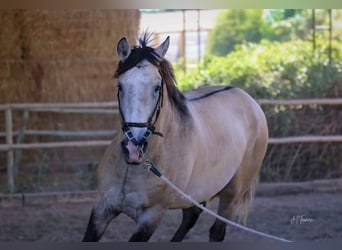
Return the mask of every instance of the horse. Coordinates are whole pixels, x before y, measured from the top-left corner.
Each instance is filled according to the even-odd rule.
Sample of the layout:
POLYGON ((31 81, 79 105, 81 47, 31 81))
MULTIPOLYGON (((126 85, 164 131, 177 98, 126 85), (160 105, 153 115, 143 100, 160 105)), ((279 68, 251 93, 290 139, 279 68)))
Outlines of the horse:
MULTIPOLYGON (((129 241, 148 241, 160 223, 163 216, 168 209, 182 209, 182 222, 170 241, 182 241, 187 233, 195 224, 202 210, 187 201, 144 167, 145 160, 153 162, 163 174, 178 187, 204 206, 215 197, 219 198, 218 214, 224 217, 245 223, 249 212, 261 166, 266 151, 268 140, 268 129, 264 113, 255 100, 243 90, 235 87, 221 86, 209 86, 184 94, 177 88, 175 75, 171 64, 165 57, 169 44, 169 36, 157 47, 150 46, 151 38, 145 34, 138 39, 139 44, 131 47, 124 36, 118 43, 116 48, 119 60, 114 76, 117 80, 117 96, 121 122, 117 129, 122 131, 112 141, 106 150, 97 170, 98 197, 92 209, 83 241, 99 241, 111 221, 122 212, 135 221, 136 227, 129 241)), ((216 219, 210 229, 209 241, 223 241, 226 233, 226 224, 216 219)))

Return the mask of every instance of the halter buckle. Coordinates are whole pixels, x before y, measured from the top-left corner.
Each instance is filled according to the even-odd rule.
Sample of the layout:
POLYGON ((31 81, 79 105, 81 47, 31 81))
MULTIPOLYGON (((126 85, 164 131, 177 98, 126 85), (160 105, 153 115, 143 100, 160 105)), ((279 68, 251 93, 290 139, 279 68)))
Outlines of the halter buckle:
POLYGON ((146 141, 153 133, 153 131, 152 131, 148 128, 144 134, 143 137, 146 141))
POLYGON ((124 134, 127 139, 131 141, 133 141, 133 138, 135 141, 135 138, 133 134, 130 130, 127 130, 124 134))

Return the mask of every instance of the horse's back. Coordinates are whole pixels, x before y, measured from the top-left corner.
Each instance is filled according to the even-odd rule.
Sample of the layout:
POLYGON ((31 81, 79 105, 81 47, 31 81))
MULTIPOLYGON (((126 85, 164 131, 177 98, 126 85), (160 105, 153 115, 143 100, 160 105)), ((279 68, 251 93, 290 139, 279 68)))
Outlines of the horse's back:
POLYGON ((218 86, 204 86, 193 90, 189 92, 185 95, 188 100, 190 101, 194 101, 198 100, 203 99, 210 96, 223 91, 227 91, 232 89, 235 87, 229 86, 222 86, 216 85, 218 86))
POLYGON ((228 128, 223 125, 229 124, 227 125, 241 122, 243 123, 239 125, 248 126, 244 128, 244 132, 251 132, 254 136, 257 130, 267 130, 267 125, 264 113, 256 101, 248 94, 243 90, 238 88, 223 86, 206 86, 190 92, 186 96, 190 103, 190 105, 194 107, 195 113, 197 112, 198 116, 202 116, 205 121, 210 123, 213 119, 215 124, 219 123, 222 129, 228 128))

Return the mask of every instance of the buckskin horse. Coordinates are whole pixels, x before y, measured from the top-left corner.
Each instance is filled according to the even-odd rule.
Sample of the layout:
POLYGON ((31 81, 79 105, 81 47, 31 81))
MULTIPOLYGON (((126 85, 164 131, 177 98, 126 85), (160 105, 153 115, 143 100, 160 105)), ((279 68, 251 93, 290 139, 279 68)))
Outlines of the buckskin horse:
MULTIPOLYGON (((171 64, 164 58, 169 46, 169 36, 155 49, 149 45, 149 35, 145 34, 139 38, 139 45, 131 47, 124 37, 117 43, 117 52, 120 60, 115 75, 117 79, 117 95, 121 120, 118 129, 122 131, 107 148, 97 170, 98 190, 98 197, 92 211, 83 241, 99 241, 111 221, 122 212, 136 221, 136 229, 128 241, 148 241, 156 229, 167 209, 183 209, 182 223, 170 241, 181 241, 196 222, 202 210, 192 205, 150 172, 143 166, 146 160, 153 162, 164 175, 182 190, 203 205, 215 197, 219 197, 218 215, 245 223, 254 193, 255 187, 268 142, 268 130, 265 115, 255 100, 239 88, 220 86, 203 87, 184 96, 176 86, 176 80, 171 64)), ((210 229, 209 241, 223 241, 225 236, 226 223, 216 220, 210 229)))

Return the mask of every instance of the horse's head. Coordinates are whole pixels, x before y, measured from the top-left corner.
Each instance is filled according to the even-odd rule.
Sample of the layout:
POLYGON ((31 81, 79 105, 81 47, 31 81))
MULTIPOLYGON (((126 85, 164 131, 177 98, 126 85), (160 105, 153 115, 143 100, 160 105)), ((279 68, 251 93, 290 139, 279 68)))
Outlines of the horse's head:
POLYGON ((121 144, 121 148, 127 163, 132 164, 139 164, 143 161, 145 153, 147 149, 148 141, 149 137, 153 134, 161 134, 155 131, 155 124, 158 118, 163 102, 163 80, 160 71, 159 65, 163 58, 169 46, 169 37, 159 46, 154 49, 150 47, 146 46, 146 36, 144 40, 140 40, 141 47, 134 47, 131 49, 126 39, 122 38, 117 45, 117 51, 120 61, 115 75, 118 79, 117 94, 124 138, 121 144))

